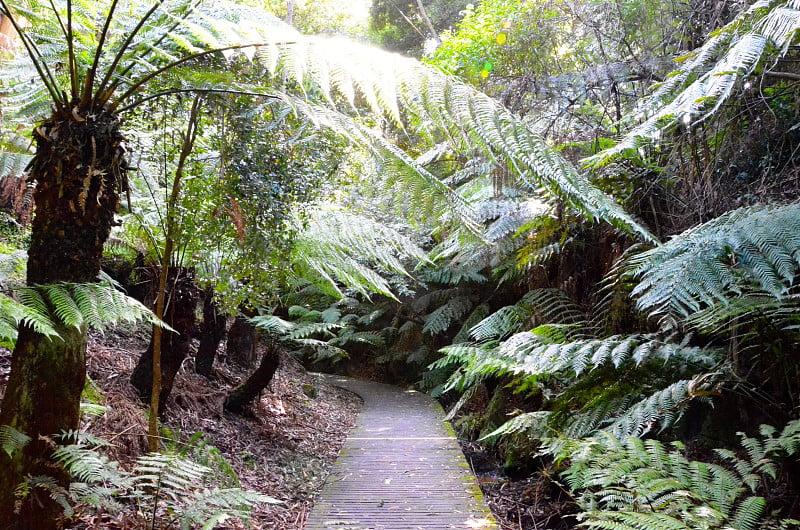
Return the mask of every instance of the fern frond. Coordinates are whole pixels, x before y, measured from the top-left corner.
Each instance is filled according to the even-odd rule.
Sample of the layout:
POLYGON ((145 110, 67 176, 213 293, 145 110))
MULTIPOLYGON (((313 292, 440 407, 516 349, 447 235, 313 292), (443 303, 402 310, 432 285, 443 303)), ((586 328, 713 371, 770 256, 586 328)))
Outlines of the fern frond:
POLYGON ((80 445, 70 445, 57 448, 52 457, 69 471, 74 480, 83 483, 99 483, 112 485, 118 489, 122 489, 127 479, 124 473, 119 472, 116 462, 110 462, 107 457, 98 453, 95 449, 80 445))
POLYGON ((619 512, 601 511, 590 511, 585 513, 585 517, 590 520, 579 525, 582 527, 609 530, 695 530, 690 526, 686 525, 672 516, 661 513, 646 513, 623 511, 619 512))
POLYGON ((682 415, 692 398, 695 380, 682 380, 672 384, 667 387, 656 392, 632 406, 627 410, 623 412, 605 429, 619 437, 634 436, 641 436, 653 430, 659 424, 662 430, 674 424, 682 415))
POLYGON ((295 329, 295 324, 274 315, 266 315, 253 317, 248 321, 258 328, 270 335, 283 336, 295 329))
POLYGON ((744 530, 754 530, 760 527, 762 520, 762 516, 766 507, 765 498, 753 496, 746 498, 736 506, 736 510, 729 525, 732 528, 744 530))
POLYGON ((436 309, 424 317, 425 323, 422 331, 431 335, 435 335, 446 331, 452 324, 472 310, 474 306, 474 303, 471 296, 462 295, 450 298, 447 302, 436 309))
POLYGON ((247 524, 250 512, 255 505, 264 503, 269 504, 282 504, 282 501, 266 495, 252 491, 243 490, 239 488, 213 488, 196 491, 184 501, 188 507, 181 514, 180 520, 183 527, 188 528, 195 524, 202 524, 204 529, 211 529, 216 528, 218 524, 230 518, 238 518, 247 524))
POLYGON ((160 491, 168 498, 177 499, 191 491, 196 484, 202 484, 204 476, 211 472, 210 468, 198 464, 183 458, 179 455, 166 453, 154 453, 139 457, 133 471, 134 476, 133 481, 137 491, 145 491, 149 489, 153 491, 160 491))
POLYGON ((471 282, 478 283, 483 283, 487 282, 487 278, 479 271, 473 268, 449 265, 451 266, 441 266, 434 268, 426 269, 420 276, 420 281, 439 284, 456 286, 471 282))
POLYGON ((491 375, 510 372, 512 365, 508 360, 491 355, 491 347, 487 345, 479 345, 465 343, 448 346, 439 350, 446 355, 430 365, 429 369, 433 370, 455 366, 461 366, 450 377, 444 386, 443 391, 455 389, 461 392, 480 383, 491 375))
POLYGON ((536 434, 540 433, 552 414, 550 411, 537 411, 520 414, 509 420, 493 431, 483 436, 480 440, 491 440, 501 436, 505 436, 511 434, 536 434))
POLYGON ((518 333, 500 344, 495 355, 515 363, 514 372, 532 375, 547 374, 569 371, 577 375, 608 362, 617 367, 631 360, 638 364, 655 359, 666 361, 672 358, 677 358, 694 362, 700 365, 707 365, 716 361, 712 352, 700 348, 673 344, 653 336, 640 335, 622 336, 613 336, 602 339, 591 339, 553 342, 546 334, 551 327, 543 326, 532 332, 518 333))
POLYGON ((327 342, 329 345, 341 348, 349 344, 364 344, 376 347, 380 347, 385 346, 386 342, 385 338, 379 332, 371 331, 360 331, 356 332, 343 333, 327 342))
MULTIPOLYGON (((485 303, 477 305, 463 322, 460 329, 453 339, 452 342, 456 344, 469 341, 471 330, 488 316, 489 310, 489 305, 485 303)), ((479 342, 485 339, 477 339, 479 342)))
POLYGON ((8 425, 0 425, 0 446, 11 458, 18 451, 20 451, 30 441, 30 437, 8 425))
POLYGON ((505 306, 483 320, 470 330, 470 335, 472 339, 479 341, 491 339, 502 339, 511 334, 522 330, 526 323, 543 322, 555 322, 567 324, 576 324, 583 321, 584 315, 576 305, 562 292, 556 289, 543 289, 535 289, 527 293, 514 306, 505 306))
POLYGON ((337 323, 312 322, 302 323, 293 327, 286 335, 286 339, 293 340, 307 339, 315 335, 329 336, 333 334, 334 331, 342 328, 343 326, 337 323))
POLYGON ((27 287, 18 290, 18 296, 23 303, 38 313, 40 317, 49 319, 69 327, 78 327, 87 326, 102 330, 109 324, 144 321, 170 329, 140 302, 124 294, 111 284, 106 282, 79 284, 65 283, 27 287))
MULTIPOLYGON (((53 322, 48 318, 45 305, 43 312, 38 309, 42 306, 31 306, 31 304, 25 303, 26 296, 21 296, 22 303, 0 293, 0 337, 11 344, 16 341, 18 327, 20 323, 24 323, 30 326, 38 332, 51 337, 57 337, 59 336, 53 325, 53 322)), ((34 300, 37 304, 39 300, 34 300)))
POLYGON ((343 298, 345 294, 337 287, 342 284, 347 288, 356 290, 365 295, 375 292, 394 298, 390 284, 375 269, 385 270, 408 276, 409 274, 401 260, 416 262, 427 260, 424 251, 402 234, 378 222, 340 210, 318 211, 297 238, 293 250, 293 261, 306 278, 317 278, 316 283, 319 287, 325 286, 336 298, 343 298))
POLYGON ((676 314, 686 318, 703 308, 729 304, 729 299, 741 294, 747 288, 757 288, 779 300, 785 296, 794 279, 800 260, 800 238, 797 231, 800 227, 800 203, 783 206, 757 206, 738 209, 684 232, 661 246, 634 256, 630 259, 631 275, 640 281, 631 293, 637 297, 637 306, 652 315, 676 314))
MULTIPOLYGON (((520 181, 531 189, 544 188, 592 219, 603 219, 650 240, 655 239, 620 208, 616 202, 601 192, 541 139, 520 119, 505 109, 494 100, 463 83, 410 59, 341 40, 305 37, 287 28, 278 28, 266 23, 262 29, 251 21, 244 21, 238 26, 225 22, 229 36, 241 31, 234 41, 259 43, 257 58, 276 72, 282 71, 308 92, 318 89, 328 102, 345 101, 354 107, 357 96, 374 114, 398 125, 402 123, 401 108, 421 124, 420 129, 435 134, 434 145, 444 138, 452 140, 450 147, 472 156, 477 148, 489 159, 503 158, 520 181)), ((387 161, 390 172, 394 160, 412 169, 414 174, 424 177, 429 190, 435 188, 443 195, 454 196, 447 186, 430 177, 420 163, 390 145, 385 145, 384 150, 392 155, 387 161)), ((296 101, 295 108, 300 109, 304 103, 296 101)), ((214 25, 208 20, 203 20, 207 27, 214 25)), ((330 128, 334 115, 328 115, 330 128)))

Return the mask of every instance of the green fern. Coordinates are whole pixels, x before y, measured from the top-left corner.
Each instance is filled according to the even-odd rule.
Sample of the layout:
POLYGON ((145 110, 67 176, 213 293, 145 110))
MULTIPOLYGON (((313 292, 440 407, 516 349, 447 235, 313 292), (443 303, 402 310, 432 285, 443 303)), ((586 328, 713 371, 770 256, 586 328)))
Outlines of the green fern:
POLYGON ((502 342, 495 353, 497 357, 506 359, 513 364, 513 373, 532 375, 551 374, 562 372, 570 372, 577 375, 608 362, 617 367, 631 361, 640 364, 646 361, 657 360, 665 361, 676 358, 707 366, 716 362, 713 352, 700 348, 671 343, 655 336, 638 335, 626 336, 614 336, 602 339, 589 339, 569 341, 555 335, 558 340, 554 340, 553 332, 562 332, 565 327, 541 326, 532 331, 519 333, 502 342))
MULTIPOLYGON (((305 37, 286 27, 278 27, 266 20, 259 26, 257 13, 249 12, 247 16, 239 15, 235 24, 232 20, 203 21, 204 32, 197 32, 197 38, 222 27, 228 38, 238 42, 259 42, 256 57, 276 74, 285 74, 307 89, 305 93, 319 91, 328 102, 343 100, 354 107, 357 96, 377 115, 397 124, 403 123, 401 109, 414 116, 422 125, 422 129, 451 140, 456 150, 472 154, 479 148, 489 160, 501 156, 522 184, 532 189, 545 188, 592 219, 604 219, 653 241, 652 236, 553 150, 520 119, 509 112, 492 99, 471 87, 412 60, 342 40, 305 37)), ((383 161, 386 172, 404 180, 411 195, 420 184, 430 193, 451 198, 463 206, 463 201, 441 182, 423 168, 424 159, 416 161, 369 130, 356 128, 340 115, 319 107, 314 110, 303 101, 293 100, 292 107, 315 122, 358 139, 361 144, 377 143, 388 156, 383 161)), ((208 46, 223 45, 224 39, 208 39, 208 46)), ((228 6, 232 15, 237 11, 228 6)))
POLYGON ((423 327, 423 333, 434 335, 445 332, 452 325, 471 311, 474 307, 474 302, 472 297, 467 295, 458 295, 449 299, 442 305, 438 307, 424 317, 425 323, 423 327))
MULTIPOLYGON (((219 488, 209 482, 219 478, 212 469, 178 453, 149 454, 138 458, 135 468, 130 472, 120 470, 117 462, 111 461, 82 439, 82 443, 60 447, 54 454, 54 459, 68 470, 73 476, 68 498, 73 503, 82 503, 113 512, 125 508, 119 500, 130 500, 140 505, 140 514, 149 518, 146 528, 167 527, 179 522, 181 528, 189 528, 195 525, 211 528, 228 519, 235 518, 246 522, 252 507, 260 503, 280 503, 277 499, 235 487, 219 488)), ((200 446, 190 443, 192 452, 199 450, 205 454, 210 454, 207 444, 200 446)), ((28 481, 27 489, 47 485, 28 481)), ((221 457, 217 455, 211 459, 217 466, 221 457)), ((68 517, 72 509, 64 495, 64 503, 69 508, 68 517)))
POLYGON ((543 288, 529 291, 515 305, 503 307, 474 326, 470 331, 470 337, 477 341, 508 338, 510 334, 522 331, 526 324, 531 325, 538 323, 559 323, 571 325, 585 323, 585 315, 565 294, 557 289, 547 289, 543 288))
POLYGON ((47 317, 47 313, 40 310, 41 308, 32 307, 26 304, 18 302, 10 297, 0 294, 0 335, 6 345, 13 345, 16 341, 18 326, 22 323, 31 327, 38 332, 53 337, 58 337, 58 333, 54 327, 53 322, 47 317))
POLYGON ((637 307, 652 315, 674 315, 685 318, 703 309, 720 305, 727 306, 732 298, 757 289, 781 301, 793 284, 800 261, 800 204, 783 206, 760 206, 743 208, 729 212, 713 220, 684 232, 663 245, 631 257, 629 261, 630 273, 638 282, 631 294, 637 298, 637 307))
POLYGON ((17 452, 21 450, 30 441, 30 437, 8 425, 0 425, 0 446, 11 458, 17 452))
POLYGON ((753 494, 765 474, 774 478, 775 464, 772 459, 794 454, 783 449, 797 446, 798 420, 787 425, 778 437, 774 428, 762 426, 762 439, 741 438, 748 457, 742 460, 729 451, 717 451, 732 465, 732 469, 719 465, 689 460, 684 455, 684 447, 676 441, 669 447, 655 440, 643 440, 632 437, 621 440, 607 433, 583 440, 569 443, 564 447, 562 455, 571 457, 571 464, 564 477, 572 490, 578 494, 576 499, 585 511, 579 516, 585 528, 626 528, 645 529, 674 528, 689 529, 704 528, 711 529, 734 528, 738 530, 753 530, 775 521, 765 516, 765 500, 753 494))
POLYGON ((37 313, 41 321, 57 322, 61 325, 78 328, 86 326, 102 330, 109 324, 144 321, 163 326, 166 325, 157 319, 143 304, 119 291, 114 285, 104 282, 80 284, 66 283, 34 286, 18 289, 17 294, 22 304, 37 313))
POLYGON ((331 296, 338 298, 346 297, 341 286, 357 291, 366 296, 374 292, 393 298, 392 288, 386 278, 377 272, 376 268, 398 274, 409 275, 402 260, 417 262, 426 260, 425 253, 408 238, 386 226, 364 217, 340 210, 321 211, 308 222, 305 230, 301 232, 293 247, 293 259, 299 275, 314 282, 316 286, 331 296))

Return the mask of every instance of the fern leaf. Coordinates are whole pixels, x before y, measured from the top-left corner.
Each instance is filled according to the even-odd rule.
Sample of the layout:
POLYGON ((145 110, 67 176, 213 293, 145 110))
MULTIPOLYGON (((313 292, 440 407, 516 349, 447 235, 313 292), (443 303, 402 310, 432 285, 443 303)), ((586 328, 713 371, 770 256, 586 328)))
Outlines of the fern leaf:
POLYGON ((532 431, 540 431, 542 425, 548 420, 552 413, 548 411, 539 411, 520 414, 509 420, 493 431, 483 436, 480 440, 492 440, 498 437, 513 434, 526 433, 532 431))
POLYGON ((465 315, 475 306, 470 296, 455 296, 429 314, 425 316, 425 323, 422 331, 431 335, 435 335, 446 331, 452 324, 465 315))
POLYGON ((653 430, 657 424, 663 429, 673 424, 679 419, 691 400, 694 380, 682 380, 654 393, 634 405, 619 415, 606 429, 619 437, 632 436, 641 436, 653 430))
POLYGON ((282 319, 274 315, 268 315, 264 316, 257 316, 248 320, 255 326, 271 335, 282 336, 295 329, 295 324, 291 322, 282 319))
POLYGON ((598 512, 591 511, 584 514, 590 520, 580 525, 581 527, 611 530, 694 530, 694 528, 683 523, 670 515, 659 513, 621 512, 610 512, 606 511, 598 512))
POLYGON ((630 259, 631 275, 639 281, 631 294, 637 297, 637 306, 652 315, 675 314, 686 317, 701 309, 719 304, 728 305, 729 299, 739 295, 750 283, 777 299, 782 299, 793 281, 800 261, 796 248, 800 248, 800 204, 782 206, 761 206, 744 208, 732 211, 702 225, 688 230, 657 248, 643 252, 630 259))
POLYGON ((8 425, 0 425, 0 447, 12 458, 16 452, 21 450, 30 441, 30 437, 8 425))
POLYGON ((753 530, 760 527, 761 518, 766 506, 765 500, 761 497, 746 497, 739 503, 729 525, 732 528, 739 530, 753 530))

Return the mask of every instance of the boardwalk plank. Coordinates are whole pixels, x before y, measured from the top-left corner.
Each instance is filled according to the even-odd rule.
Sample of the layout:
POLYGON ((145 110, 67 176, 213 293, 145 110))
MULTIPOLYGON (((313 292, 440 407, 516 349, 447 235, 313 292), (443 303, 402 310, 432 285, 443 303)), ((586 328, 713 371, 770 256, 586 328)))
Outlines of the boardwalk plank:
POLYGON ((364 400, 364 408, 355 427, 348 438, 306 523, 305 530, 392 530, 497 529, 496 525, 484 503, 477 484, 450 428, 443 420, 443 411, 437 403, 426 395, 388 385, 333 376, 326 376, 330 382, 359 394, 364 400))

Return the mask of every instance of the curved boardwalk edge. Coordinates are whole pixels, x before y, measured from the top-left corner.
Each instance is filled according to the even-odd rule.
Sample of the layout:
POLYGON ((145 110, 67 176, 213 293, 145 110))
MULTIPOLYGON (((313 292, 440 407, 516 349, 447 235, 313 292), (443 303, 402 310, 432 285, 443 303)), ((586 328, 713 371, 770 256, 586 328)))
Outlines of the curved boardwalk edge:
POLYGON ((439 404, 425 394, 388 385, 336 376, 324 375, 328 382, 355 392, 364 400, 364 408, 341 451, 305 525, 305 530, 494 529, 498 528, 483 500, 483 496, 449 425, 444 422, 444 413, 439 404))

